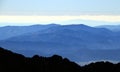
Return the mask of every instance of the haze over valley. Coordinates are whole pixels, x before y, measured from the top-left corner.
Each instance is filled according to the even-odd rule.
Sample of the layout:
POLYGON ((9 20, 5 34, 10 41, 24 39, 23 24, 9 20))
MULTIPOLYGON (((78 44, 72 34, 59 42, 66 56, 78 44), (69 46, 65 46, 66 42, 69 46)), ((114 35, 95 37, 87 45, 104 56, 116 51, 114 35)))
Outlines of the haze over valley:
POLYGON ((30 57, 36 54, 44 56, 51 56, 55 54, 60 55, 69 59, 76 62, 77 63, 82 62, 97 61, 102 60, 119 61, 120 59, 120 53, 119 55, 120 47, 120 38, 119 40, 120 33, 119 35, 120 30, 115 31, 108 28, 106 28, 102 26, 96 27, 92 27, 82 24, 63 25, 54 24, 50 24, 48 25, 40 25, 22 26, 8 26, 0 27, 0 46, 10 50, 14 51, 18 53, 23 54, 26 56, 30 56, 30 57))

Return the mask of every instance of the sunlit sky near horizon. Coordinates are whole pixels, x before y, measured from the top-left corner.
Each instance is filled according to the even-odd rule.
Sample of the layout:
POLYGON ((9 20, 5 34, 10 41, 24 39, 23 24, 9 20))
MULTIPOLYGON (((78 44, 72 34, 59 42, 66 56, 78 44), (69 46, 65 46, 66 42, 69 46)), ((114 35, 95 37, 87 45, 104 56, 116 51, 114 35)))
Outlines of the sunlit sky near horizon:
MULTIPOLYGON (((33 23, 34 24, 40 24, 57 23, 61 23, 65 21, 80 20, 90 20, 94 21, 109 22, 113 22, 117 23, 120 22, 120 4, 120 0, 0 0, 0 24, 5 23, 3 24, 7 23, 7 24, 9 23, 14 25, 15 23, 18 24, 29 24, 33 23)), ((88 25, 92 25, 90 24, 88 23, 88 25)), ((79 21, 78 24, 80 24, 79 21)), ((95 25, 100 25, 98 24, 97 24, 95 25)))

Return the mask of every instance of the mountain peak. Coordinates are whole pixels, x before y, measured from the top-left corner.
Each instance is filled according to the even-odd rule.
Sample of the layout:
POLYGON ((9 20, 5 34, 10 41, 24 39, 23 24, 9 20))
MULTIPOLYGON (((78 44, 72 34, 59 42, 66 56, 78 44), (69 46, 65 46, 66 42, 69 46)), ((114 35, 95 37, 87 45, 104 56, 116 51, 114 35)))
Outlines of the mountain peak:
POLYGON ((66 26, 70 26, 83 28, 89 27, 91 27, 84 24, 72 24, 70 25, 64 25, 66 26))
POLYGON ((83 30, 94 29, 92 27, 82 24, 72 24, 70 25, 63 25, 63 27, 68 28, 74 30, 83 30))
POLYGON ((90 27, 90 26, 83 24, 79 24, 76 26, 85 27, 90 27))

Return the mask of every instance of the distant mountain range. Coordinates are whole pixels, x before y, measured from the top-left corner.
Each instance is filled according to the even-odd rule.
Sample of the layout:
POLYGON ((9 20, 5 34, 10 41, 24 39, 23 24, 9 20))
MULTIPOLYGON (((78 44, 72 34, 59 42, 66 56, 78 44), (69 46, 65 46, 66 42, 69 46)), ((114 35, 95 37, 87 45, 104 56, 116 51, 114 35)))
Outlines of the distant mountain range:
POLYGON ((120 25, 103 25, 99 26, 95 26, 98 28, 106 28, 112 31, 119 32, 120 30, 120 25))
POLYGON ((119 25, 120 23, 120 22, 113 22, 101 21, 90 20, 86 20, 82 19, 84 20, 80 19, 74 19, 76 20, 71 20, 60 22, 57 23, 60 24, 64 24, 62 25, 71 24, 81 24, 79 23, 88 25, 92 26, 105 25, 119 25))
POLYGON ((49 24, 51 25, 38 25, 24 26, 8 26, 0 27, 0 40, 2 40, 12 37, 17 36, 27 33, 31 32, 29 33, 34 32, 46 29, 53 26, 58 26, 54 24, 49 24))
POLYGON ((35 54, 37 54, 45 56, 50 56, 54 54, 57 54, 68 58, 73 61, 78 62, 90 61, 103 60, 108 60, 119 61, 120 59, 120 31, 118 31, 116 32, 106 28, 102 27, 93 27, 87 26, 83 24, 63 25, 51 24, 49 25, 41 25, 23 26, 12 26, 0 27, 0 46, 16 52, 21 53, 27 56, 31 56, 35 54))

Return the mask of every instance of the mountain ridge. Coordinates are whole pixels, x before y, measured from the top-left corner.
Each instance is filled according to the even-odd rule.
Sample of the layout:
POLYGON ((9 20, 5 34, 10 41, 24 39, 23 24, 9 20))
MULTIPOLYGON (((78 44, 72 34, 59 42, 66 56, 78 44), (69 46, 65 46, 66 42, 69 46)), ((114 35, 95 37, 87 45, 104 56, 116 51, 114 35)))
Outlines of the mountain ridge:
MULTIPOLYGON (((44 56, 49 56, 55 54, 56 54, 60 55, 64 57, 68 57, 71 60, 76 61, 74 62, 83 61, 99 60, 110 59, 108 60, 118 61, 120 60, 119 57, 120 54, 118 52, 120 49, 120 44, 119 46, 120 41, 119 36, 120 38, 120 34, 112 31, 108 29, 104 28, 98 28, 87 26, 83 24, 73 25, 54 25, 54 23, 51 27, 51 25, 46 25, 45 28, 41 30, 38 26, 40 25, 35 25, 34 27, 38 28, 37 30, 33 32, 33 31, 29 33, 29 32, 24 34, 8 38, 5 39, 0 41, 0 46, 4 47, 13 51, 15 51, 19 53, 21 53, 27 56, 31 56, 34 54, 40 54, 40 53, 44 56), (118 58, 115 58, 114 55, 116 55, 116 53, 118 58), (105 55, 103 56, 102 55, 104 54, 100 53, 102 52, 107 55, 105 55), (100 56, 102 57, 97 57, 100 56), (46 27, 47 26, 49 27, 46 27)), ((0 35, 4 36, 4 34, 0 34, 0 35)), ((14 34, 11 32, 12 35, 16 35, 14 34)), ((33 27, 32 25, 31 27, 33 27)), ((24 31, 26 31, 25 29, 24 31)))

